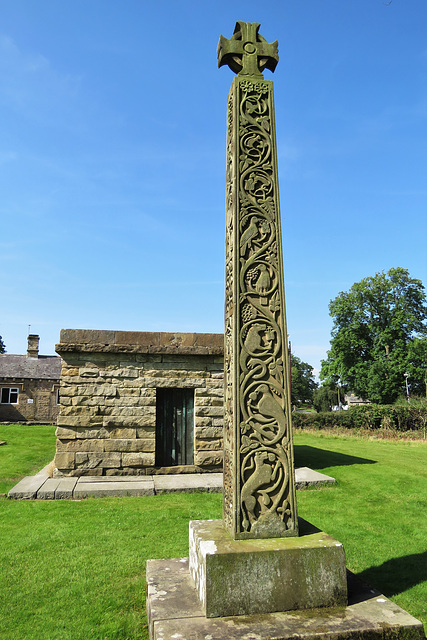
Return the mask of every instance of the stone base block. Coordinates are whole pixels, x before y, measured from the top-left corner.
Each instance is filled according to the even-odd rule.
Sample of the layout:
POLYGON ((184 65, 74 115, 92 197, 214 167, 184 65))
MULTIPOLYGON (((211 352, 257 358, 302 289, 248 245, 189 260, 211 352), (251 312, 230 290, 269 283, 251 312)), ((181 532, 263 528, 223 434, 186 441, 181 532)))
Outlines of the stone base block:
POLYGON ((348 606, 328 608, 232 617, 210 618, 205 617, 188 569, 188 558, 164 560, 148 560, 147 565, 147 609, 150 640, 332 640, 410 640, 425 640, 422 623, 410 615, 380 593, 359 582, 352 574, 348 573, 348 606))
POLYGON ((195 583, 204 614, 207 618, 214 617, 233 616, 322 607, 343 606, 347 605, 347 590, 345 556, 343 545, 300 518, 300 537, 242 540, 234 541, 220 520, 190 522, 189 539, 190 573, 195 583))

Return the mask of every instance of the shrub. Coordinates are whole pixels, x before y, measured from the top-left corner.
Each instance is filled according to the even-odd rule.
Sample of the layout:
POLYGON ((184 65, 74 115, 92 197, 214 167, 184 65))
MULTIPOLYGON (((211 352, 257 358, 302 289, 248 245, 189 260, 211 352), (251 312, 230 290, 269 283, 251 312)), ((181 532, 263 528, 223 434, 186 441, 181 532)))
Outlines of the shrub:
POLYGON ((383 405, 371 404, 352 407, 346 411, 332 412, 321 412, 316 414, 292 413, 293 427, 302 429, 307 428, 321 429, 326 428, 339 428, 377 430, 393 430, 402 432, 409 431, 422 431, 426 429, 427 423, 427 408, 408 405, 383 405))

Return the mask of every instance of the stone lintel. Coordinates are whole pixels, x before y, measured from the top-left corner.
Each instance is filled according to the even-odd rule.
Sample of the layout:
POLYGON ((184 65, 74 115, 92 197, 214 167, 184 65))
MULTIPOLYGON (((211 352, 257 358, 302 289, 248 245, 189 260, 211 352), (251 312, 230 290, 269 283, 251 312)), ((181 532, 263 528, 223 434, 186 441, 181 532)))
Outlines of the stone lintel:
POLYGON ((183 333, 149 332, 113 331, 71 329, 62 329, 60 335, 60 343, 55 346, 57 353, 78 352, 109 353, 168 354, 201 355, 223 355, 224 334, 183 333))
POLYGON ((297 537, 242 540, 233 540, 229 532, 225 529, 221 520, 201 521, 190 521, 189 543, 190 572, 195 584, 204 613, 208 618, 241 615, 248 615, 301 609, 340 606, 347 606, 347 596, 345 556, 343 545, 300 518, 301 535, 297 537))
POLYGON ((209 618, 205 617, 189 572, 187 558, 164 560, 147 560, 147 611, 150 640, 193 640, 197 638, 208 638, 212 640, 252 640, 347 640, 425 640, 422 623, 406 612, 379 592, 362 583, 353 574, 347 572, 349 601, 347 607, 337 607, 220 618, 209 618))

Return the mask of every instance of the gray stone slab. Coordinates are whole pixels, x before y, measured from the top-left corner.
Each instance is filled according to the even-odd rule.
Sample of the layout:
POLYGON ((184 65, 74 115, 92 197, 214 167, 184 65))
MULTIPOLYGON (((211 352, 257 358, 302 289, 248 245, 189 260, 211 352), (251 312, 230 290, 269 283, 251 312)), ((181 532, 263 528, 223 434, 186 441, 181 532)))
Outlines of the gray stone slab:
POLYGON ((77 482, 73 495, 74 498, 101 497, 126 496, 141 496, 154 495, 154 482, 148 478, 143 481, 137 482, 128 482, 124 481, 118 482, 96 482, 92 483, 84 482, 83 483, 77 482))
POLYGON ((55 499, 72 499, 74 490, 77 483, 78 478, 74 477, 67 477, 65 478, 60 478, 59 483, 56 489, 55 494, 55 499))
MULTIPOLYGON (((206 491, 211 492, 221 492, 223 488, 223 473, 150 475, 134 476, 90 476, 50 478, 49 473, 52 464, 48 464, 34 476, 28 476, 9 491, 8 497, 19 499, 68 499, 74 497, 85 497, 82 492, 92 491, 96 489, 95 485, 101 485, 96 492, 96 496, 121 495, 152 495, 153 493, 206 491), (136 485, 131 493, 128 488, 131 483, 136 485), (73 496, 73 492, 77 488, 79 492, 78 496, 73 496), (55 481, 59 481, 55 489, 53 489, 55 481), (55 495, 51 496, 52 490, 55 495), (49 483, 44 487, 45 482, 49 483)), ((296 485, 299 490, 311 486, 321 486, 335 483, 335 479, 331 477, 312 470, 306 467, 296 469, 296 485)))
POLYGON ((327 485, 335 484, 336 480, 332 477, 313 470, 307 467, 302 467, 295 470, 295 474, 296 488, 300 490, 312 486, 317 486, 319 487, 327 485))
POLYGON ((83 476, 76 478, 80 484, 85 483, 91 483, 91 484, 100 482, 104 483, 133 482, 143 482, 147 480, 151 480, 152 476, 141 475, 143 476, 83 476))
POLYGON ((189 559, 185 558, 178 559, 156 560, 148 560, 146 573, 147 585, 147 611, 149 628, 152 628, 155 621, 163 619, 166 613, 171 619, 190 618, 204 615, 203 614, 194 585, 189 572, 189 559), (171 590, 175 590, 175 598, 171 598, 166 596, 171 590), (176 591, 177 584, 179 584, 179 592, 176 591))
POLYGON ((55 493, 61 480, 58 478, 48 478, 43 484, 37 493, 37 499, 55 499, 55 493))
POLYGON ((195 590, 189 578, 188 565, 183 558, 157 561, 152 560, 147 562, 147 609, 150 640, 198 640, 202 639, 217 640, 287 640, 291 639, 312 640, 364 640, 424 640, 423 624, 377 591, 365 586, 349 573, 349 603, 347 607, 329 608, 218 618, 204 618, 195 590))
POLYGON ((193 492, 197 491, 214 492, 221 492, 223 487, 223 473, 210 473, 208 474, 188 474, 166 475, 153 475, 155 492, 157 493, 172 492, 193 492))
POLYGON ((46 477, 42 476, 26 476, 16 485, 8 492, 8 497, 14 499, 35 499, 39 490, 46 481, 46 477))

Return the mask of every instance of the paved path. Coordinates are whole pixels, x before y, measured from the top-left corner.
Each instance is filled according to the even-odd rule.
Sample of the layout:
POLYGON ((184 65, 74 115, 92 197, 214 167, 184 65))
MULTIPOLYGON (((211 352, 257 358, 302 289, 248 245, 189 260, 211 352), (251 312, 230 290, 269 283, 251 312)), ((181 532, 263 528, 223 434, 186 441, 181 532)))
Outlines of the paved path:
MULTIPOLYGON (((94 476, 50 478, 48 474, 48 469, 52 465, 48 465, 36 475, 25 477, 7 493, 9 498, 20 499, 80 499, 90 497, 123 496, 143 496, 171 492, 193 492, 197 491, 212 492, 222 492, 222 473, 182 474, 135 476, 94 476)), ((334 478, 312 470, 303 466, 295 471, 297 489, 303 489, 309 486, 326 486, 336 483, 334 478)))

